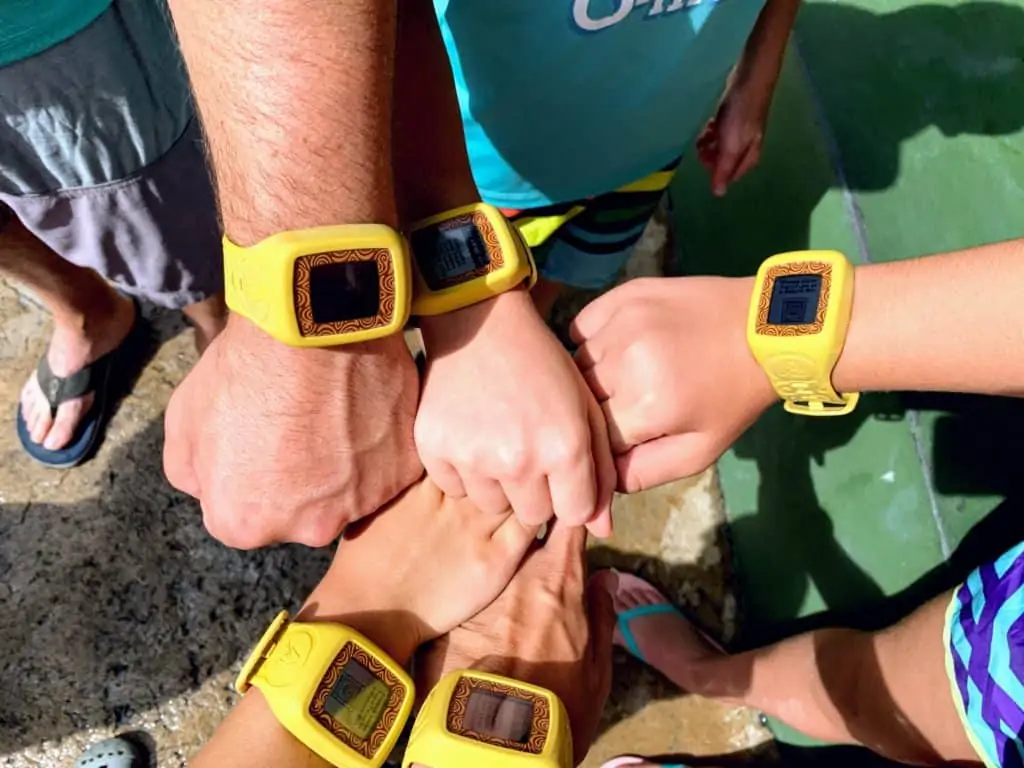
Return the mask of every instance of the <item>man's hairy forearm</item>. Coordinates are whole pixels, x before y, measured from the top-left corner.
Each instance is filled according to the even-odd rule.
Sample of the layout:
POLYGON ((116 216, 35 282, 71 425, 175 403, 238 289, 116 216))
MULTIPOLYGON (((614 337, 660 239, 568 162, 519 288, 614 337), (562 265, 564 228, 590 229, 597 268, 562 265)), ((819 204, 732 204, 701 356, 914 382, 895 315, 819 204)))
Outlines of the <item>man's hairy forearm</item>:
POLYGON ((390 163, 391 101, 395 39, 396 7, 394 0, 349 0, 345 2, 313 2, 309 0, 169 0, 207 137, 226 231, 234 241, 248 245, 280 230, 322 225, 361 222, 397 223, 390 163))

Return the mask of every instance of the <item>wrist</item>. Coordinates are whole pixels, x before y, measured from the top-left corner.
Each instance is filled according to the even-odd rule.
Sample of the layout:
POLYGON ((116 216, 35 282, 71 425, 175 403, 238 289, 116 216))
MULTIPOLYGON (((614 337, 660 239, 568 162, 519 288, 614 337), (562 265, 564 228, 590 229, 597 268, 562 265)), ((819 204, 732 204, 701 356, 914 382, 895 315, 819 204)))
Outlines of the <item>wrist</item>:
POLYGON ((890 290, 886 277, 887 265, 865 265, 856 268, 852 314, 844 346, 833 372, 832 378, 834 388, 840 393, 884 390, 897 385, 896 371, 876 354, 884 347, 899 348, 892 333, 899 328, 891 326, 886 319, 888 302, 895 302, 890 306, 898 306, 901 299, 890 290))
POLYGON ((355 630, 375 644, 402 667, 407 666, 418 648, 427 636, 419 619, 407 609, 383 605, 376 594, 372 606, 365 605, 362 596, 348 593, 343 589, 332 589, 325 587, 326 579, 313 592, 295 619, 302 622, 326 622, 342 624, 355 630))
POLYGON ((749 389, 747 398, 762 410, 777 402, 779 398, 769 378, 751 351, 747 336, 747 322, 756 282, 754 277, 728 279, 729 293, 726 303, 730 308, 731 326, 736 329, 736 342, 729 346, 735 350, 735 359, 732 364, 732 368, 749 389))
POLYGON ((455 311, 440 315, 420 318, 420 327, 428 353, 439 354, 456 349, 468 343, 487 320, 525 311, 537 314, 529 291, 522 286, 486 300, 455 311))
POLYGON ((360 357, 383 357, 410 356, 402 333, 366 342, 332 347, 294 347, 277 340, 239 313, 231 312, 228 318, 224 341, 232 354, 247 363, 258 364, 261 372, 281 372, 293 377, 309 379, 311 386, 316 387, 321 380, 326 384, 330 383, 323 376, 324 368, 350 365, 360 357))

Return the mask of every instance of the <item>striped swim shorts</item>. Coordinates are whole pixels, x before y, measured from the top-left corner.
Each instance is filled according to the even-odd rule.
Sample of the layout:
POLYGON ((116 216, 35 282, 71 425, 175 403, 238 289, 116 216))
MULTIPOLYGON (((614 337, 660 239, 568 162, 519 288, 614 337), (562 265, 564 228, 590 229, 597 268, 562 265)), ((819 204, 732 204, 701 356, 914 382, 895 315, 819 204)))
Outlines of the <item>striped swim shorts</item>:
POLYGON ((602 289, 613 283, 625 265, 635 245, 653 216, 673 177, 678 161, 664 169, 614 191, 584 200, 524 210, 503 209, 504 214, 515 223, 532 249, 541 276, 552 281, 583 289, 602 289))
POLYGON ((1008 551, 998 559, 975 570, 955 592, 947 613, 946 633, 947 669, 955 702, 968 735, 980 758, 990 768, 1024 768, 1024 613, 1024 542, 1008 551))

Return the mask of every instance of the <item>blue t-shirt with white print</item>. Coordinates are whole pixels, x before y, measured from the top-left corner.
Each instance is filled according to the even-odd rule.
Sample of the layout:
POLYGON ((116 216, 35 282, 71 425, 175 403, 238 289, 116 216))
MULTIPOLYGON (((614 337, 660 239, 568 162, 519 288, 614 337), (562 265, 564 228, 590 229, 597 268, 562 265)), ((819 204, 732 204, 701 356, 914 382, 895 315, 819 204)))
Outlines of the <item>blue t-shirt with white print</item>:
POLYGON ((528 208, 605 193, 658 170, 682 154, 711 114, 763 6, 765 0, 434 0, 453 70, 474 177, 484 200, 506 208, 528 208))

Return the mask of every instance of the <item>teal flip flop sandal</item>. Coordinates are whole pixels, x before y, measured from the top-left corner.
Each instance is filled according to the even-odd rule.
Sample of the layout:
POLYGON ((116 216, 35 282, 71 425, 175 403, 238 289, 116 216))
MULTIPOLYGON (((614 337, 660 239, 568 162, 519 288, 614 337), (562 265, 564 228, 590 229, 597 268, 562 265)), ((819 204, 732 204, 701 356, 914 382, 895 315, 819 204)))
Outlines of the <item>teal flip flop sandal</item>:
POLYGON ((668 603, 660 603, 640 606, 621 613, 617 615, 617 627, 628 651, 635 657, 646 664, 647 660, 640 650, 634 635, 630 627, 631 622, 639 618, 653 615, 674 614, 689 622, 683 614, 674 606, 668 603))
MULTIPOLYGON (((630 625, 634 620, 649 616, 671 614, 679 617, 695 632, 702 641, 715 650, 724 653, 725 651, 719 642, 713 639, 695 623, 694 618, 667 601, 659 590, 654 589, 661 598, 662 602, 646 604, 617 614, 617 629, 627 650, 636 658, 645 663, 649 663, 640 649, 630 625)), ((646 580, 633 574, 621 574, 646 583, 653 588, 646 580)))

